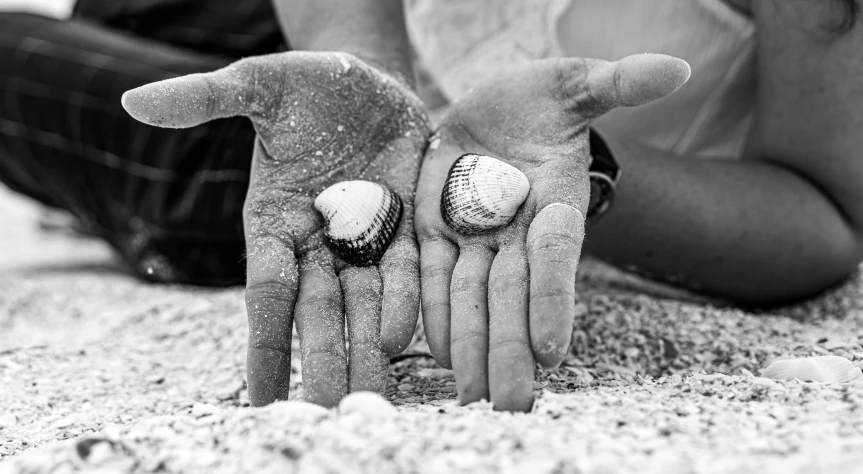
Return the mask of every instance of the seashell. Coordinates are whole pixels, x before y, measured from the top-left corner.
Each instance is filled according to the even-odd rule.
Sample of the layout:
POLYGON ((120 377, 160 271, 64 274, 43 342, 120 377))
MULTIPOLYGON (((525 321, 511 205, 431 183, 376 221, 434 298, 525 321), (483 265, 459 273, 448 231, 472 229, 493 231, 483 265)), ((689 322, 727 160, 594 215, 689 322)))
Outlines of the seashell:
POLYGON ((476 234, 504 226, 513 218, 529 193, 530 184, 526 176, 515 167, 491 157, 475 154, 465 154, 455 161, 449 171, 441 196, 441 213, 446 224, 454 230, 466 234, 476 234))
POLYGON ((779 360, 773 362, 763 371, 762 376, 778 380, 789 380, 798 379, 802 381, 812 381, 826 383, 845 383, 860 379, 863 375, 860 368, 853 365, 850 360, 837 356, 817 356, 793 359, 779 360))
POLYGON ((357 414, 370 419, 390 418, 397 415, 398 411, 392 404, 377 393, 364 391, 349 393, 339 404, 339 411, 342 415, 357 414))
POLYGON ((324 217, 326 224, 324 235, 325 244, 337 255, 348 263, 357 266, 367 266, 376 265, 380 260, 396 232, 402 215, 403 206, 400 198, 387 187, 372 182, 356 180, 341 182, 331 186, 319 194, 314 202, 314 206, 324 217))

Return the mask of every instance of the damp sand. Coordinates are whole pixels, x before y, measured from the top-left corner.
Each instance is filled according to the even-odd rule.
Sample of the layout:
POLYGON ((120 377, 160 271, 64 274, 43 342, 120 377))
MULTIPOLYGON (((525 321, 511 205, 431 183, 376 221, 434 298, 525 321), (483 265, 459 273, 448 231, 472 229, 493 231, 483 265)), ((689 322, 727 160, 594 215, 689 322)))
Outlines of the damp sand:
MULTIPOLYGON (((863 459, 863 386, 767 381, 749 376, 777 357, 832 354, 863 362, 863 281, 858 274, 842 285, 805 304, 758 314, 728 307, 616 272, 593 261, 582 262, 572 349, 562 369, 537 372, 535 411, 528 414, 497 413, 487 404, 458 407, 452 374, 425 356, 426 346, 418 337, 402 359, 390 364, 385 397, 398 409, 397 415, 381 417, 314 408, 288 401, 260 409, 249 408, 244 373, 247 333, 241 287, 218 290, 146 284, 129 276, 100 242, 37 229, 38 207, 2 189, 0 196, 0 393, 0 473, 133 472, 391 472, 766 473, 860 472, 863 459)), ((292 400, 303 399, 297 346, 292 367, 292 400)))

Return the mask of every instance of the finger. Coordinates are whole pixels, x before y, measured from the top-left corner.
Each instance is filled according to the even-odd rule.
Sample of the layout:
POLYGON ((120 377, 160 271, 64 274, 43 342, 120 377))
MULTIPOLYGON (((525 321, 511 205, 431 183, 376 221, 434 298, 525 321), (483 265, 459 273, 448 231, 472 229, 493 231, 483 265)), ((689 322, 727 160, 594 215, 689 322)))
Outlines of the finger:
POLYGON ((422 308, 423 326, 429 348, 437 363, 443 367, 452 369, 452 364, 450 354, 450 289, 453 272, 459 256, 459 251, 457 246, 443 237, 435 238, 421 238, 420 247, 422 308))
POLYGON ((327 251, 319 250, 308 253, 300 263, 300 288, 295 311, 298 332, 301 339, 303 383, 306 400, 327 407, 335 406, 347 392, 347 364, 344 339, 343 295, 340 284, 333 267, 332 258, 327 251))
POLYGON ((524 248, 506 248, 497 253, 491 268, 489 279, 489 353, 488 357, 489 387, 490 394, 495 410, 518 411, 530 411, 533 399, 534 359, 530 344, 528 321, 529 274, 526 255, 524 248))
POLYGON ((569 347, 575 310, 575 278, 584 236, 584 216, 578 209, 566 204, 550 204, 540 210, 532 222, 527 235, 527 251, 530 273, 530 300, 529 314, 531 347, 537 361, 545 367, 558 367, 569 347))
MULTIPOLYGON (((413 337, 419 312, 420 290, 419 252, 414 231, 414 189, 416 185, 417 173, 425 145, 425 130, 408 129, 403 137, 395 140, 382 150, 379 156, 381 168, 369 167, 368 172, 371 176, 381 173, 383 182, 400 196, 403 202, 404 210, 397 234, 384 255, 379 265, 383 282, 383 297, 381 319, 383 348, 390 354, 400 353, 409 345, 413 337)), ((423 121, 420 117, 413 117, 413 124, 420 128, 423 121)), ((417 113, 413 108, 408 107, 408 113, 417 113)))
POLYGON ((246 83, 244 70, 250 62, 246 60, 235 63, 213 72, 194 74, 165 80, 145 85, 124 93, 121 99, 122 106, 133 118, 147 124, 169 128, 183 128, 195 126, 210 120, 244 114, 250 104, 254 85, 246 83))
POLYGON ((462 404, 466 404, 484 399, 489 400, 488 371, 488 285, 489 273, 495 253, 484 246, 474 245, 462 249, 453 273, 450 289, 451 323, 450 348, 451 360, 457 384, 459 399, 462 404))
POLYGON ((294 304, 297 296, 298 280, 297 264, 291 243, 272 237, 264 237, 247 243, 247 287, 245 295, 249 329, 249 342, 247 356, 247 373, 249 397, 252 406, 260 406, 288 398, 291 366, 291 342, 294 304))
POLYGON ((345 309, 349 338, 349 357, 348 374, 349 392, 371 391, 382 394, 386 387, 386 379, 389 359, 384 354, 381 343, 380 320, 382 289, 381 277, 376 267, 348 267, 340 273, 340 280, 344 296, 345 309))
POLYGON ((403 351, 410 343, 413 337, 419 312, 420 289, 419 251, 415 240, 412 235, 401 235, 394 239, 379 265, 383 286, 381 317, 381 336, 383 349, 389 354, 397 354, 403 351))
POLYGON ((571 58, 559 60, 558 64, 564 68, 561 74, 565 78, 564 93, 573 99, 581 115, 587 118, 597 117, 618 106, 638 106, 662 98, 676 91, 689 79, 691 72, 689 64, 684 60, 670 56, 658 54, 640 54, 628 56, 615 62, 591 59, 571 58))

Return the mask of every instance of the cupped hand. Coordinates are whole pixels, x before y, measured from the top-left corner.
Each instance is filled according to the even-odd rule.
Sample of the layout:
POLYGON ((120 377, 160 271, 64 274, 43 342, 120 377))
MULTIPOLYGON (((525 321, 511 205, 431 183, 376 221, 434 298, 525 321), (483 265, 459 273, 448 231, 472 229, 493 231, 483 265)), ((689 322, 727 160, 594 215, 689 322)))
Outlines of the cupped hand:
POLYGON ((247 251, 248 381, 251 404, 257 406, 289 397, 291 336, 295 316, 301 343, 305 399, 328 407, 337 403, 348 391, 385 389, 388 354, 402 351, 410 341, 417 321, 419 296, 418 251, 413 229, 413 202, 418 168, 428 134, 427 119, 418 98, 401 82, 352 55, 340 53, 291 52, 244 59, 216 72, 186 76, 142 86, 123 95, 123 106, 139 121, 162 127, 190 127, 218 118, 241 115, 251 118, 257 133, 251 165, 250 187, 244 205, 244 225, 247 251), (323 218, 313 207, 314 198, 325 188, 340 181, 358 179, 378 182, 391 188, 403 200, 404 212, 396 235, 377 266, 354 267, 340 260, 323 244, 323 218), (345 319, 348 327, 349 350, 345 342, 345 319))
POLYGON ((588 173, 589 162, 588 127, 591 120, 615 107, 643 104, 675 92, 689 77, 689 64, 670 56, 644 54, 625 58, 617 62, 572 58, 542 60, 508 71, 481 85, 451 107, 432 141, 423 163, 417 193, 416 228, 421 251, 422 313, 429 346, 438 363, 455 371, 459 400, 464 404, 483 399, 490 400, 498 410, 529 410, 533 400, 534 361, 546 367, 558 367, 568 349, 575 310, 575 277, 584 235, 584 223, 590 192, 588 173), (441 191, 452 163, 465 152, 493 156, 518 168, 527 176, 531 186, 527 199, 507 226, 478 235, 463 235, 447 226, 441 216, 441 191))

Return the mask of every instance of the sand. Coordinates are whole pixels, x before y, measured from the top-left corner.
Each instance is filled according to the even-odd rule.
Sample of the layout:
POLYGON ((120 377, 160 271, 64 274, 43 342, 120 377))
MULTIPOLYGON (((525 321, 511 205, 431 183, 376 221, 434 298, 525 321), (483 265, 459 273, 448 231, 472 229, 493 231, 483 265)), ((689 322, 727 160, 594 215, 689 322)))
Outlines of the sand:
POLYGON ((858 275, 808 303, 755 314, 620 274, 590 259, 581 264, 574 343, 563 368, 538 372, 535 409, 529 414, 497 413, 486 403, 458 407, 452 372, 440 368, 427 355, 423 340, 417 339, 404 358, 391 364, 386 396, 399 411, 393 416, 326 410, 303 403, 298 356, 294 356, 292 400, 260 409, 249 408, 244 379, 246 328, 241 287, 220 290, 146 284, 130 277, 101 242, 38 229, 39 207, 4 190, 0 191, 0 423, 0 473, 133 472, 334 472, 765 473, 863 472, 863 384, 825 384, 771 381, 757 376, 760 368, 776 357, 832 354, 863 362, 863 279, 858 275))

